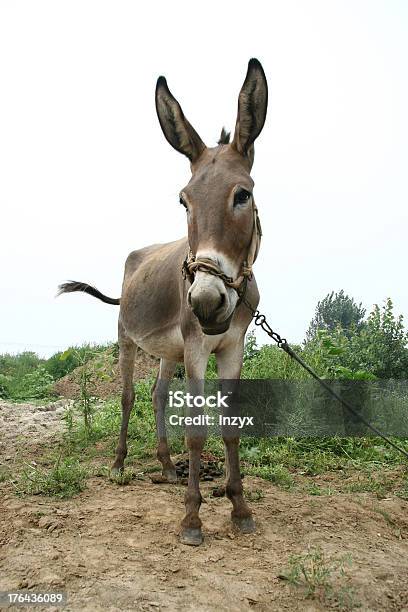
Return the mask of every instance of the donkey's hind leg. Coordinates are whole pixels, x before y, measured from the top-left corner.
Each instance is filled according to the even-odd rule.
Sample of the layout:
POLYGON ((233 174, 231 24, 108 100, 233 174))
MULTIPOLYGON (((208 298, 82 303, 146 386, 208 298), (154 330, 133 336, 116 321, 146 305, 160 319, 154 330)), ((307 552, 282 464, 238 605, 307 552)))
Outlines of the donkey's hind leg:
POLYGON ((119 363, 123 386, 121 402, 122 406, 122 421, 118 445, 116 449, 116 457, 110 473, 114 476, 123 471, 124 465, 124 460, 127 454, 127 433, 130 414, 134 404, 135 394, 133 383, 133 377, 136 348, 135 344, 124 332, 119 324, 119 363))
POLYGON ((177 364, 176 363, 162 358, 160 362, 160 366, 158 374, 152 390, 152 398, 155 414, 158 445, 157 452, 157 457, 162 465, 162 472, 169 482, 177 482, 176 469, 170 458, 170 453, 167 440, 165 421, 165 410, 167 399, 169 386, 177 364))

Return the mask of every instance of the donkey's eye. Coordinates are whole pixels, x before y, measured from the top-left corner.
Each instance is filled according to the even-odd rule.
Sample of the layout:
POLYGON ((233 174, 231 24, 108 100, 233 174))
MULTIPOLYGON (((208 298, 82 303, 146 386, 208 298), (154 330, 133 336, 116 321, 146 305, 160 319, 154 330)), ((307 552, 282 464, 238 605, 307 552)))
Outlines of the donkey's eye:
POLYGON ((239 189, 234 195, 234 206, 247 203, 251 197, 252 194, 248 191, 244 189, 239 189))
POLYGON ((179 198, 179 202, 187 211, 187 205, 185 201, 181 195, 179 198))

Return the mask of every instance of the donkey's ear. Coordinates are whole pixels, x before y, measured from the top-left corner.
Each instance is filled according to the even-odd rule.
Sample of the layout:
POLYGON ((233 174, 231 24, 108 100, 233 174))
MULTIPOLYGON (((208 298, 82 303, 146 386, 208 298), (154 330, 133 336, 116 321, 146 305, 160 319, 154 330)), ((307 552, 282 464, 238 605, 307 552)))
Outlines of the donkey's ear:
POLYGON ((265 74, 261 64, 257 59, 253 58, 249 60, 247 74, 239 95, 238 104, 238 113, 233 142, 232 144, 237 151, 244 155, 248 155, 251 146, 260 133, 264 125, 267 110, 268 96, 268 89, 265 74))
POLYGON ((155 98, 157 115, 163 132, 167 140, 175 149, 189 158, 191 162, 196 161, 206 147, 200 137, 185 117, 179 103, 174 97, 168 88, 166 79, 162 76, 157 81, 155 98))

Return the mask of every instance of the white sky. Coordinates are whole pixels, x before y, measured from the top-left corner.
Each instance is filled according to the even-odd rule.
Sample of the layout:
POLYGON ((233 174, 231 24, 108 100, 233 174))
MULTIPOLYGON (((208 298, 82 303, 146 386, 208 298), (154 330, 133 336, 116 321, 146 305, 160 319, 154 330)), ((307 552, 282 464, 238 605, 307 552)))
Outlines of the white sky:
POLYGON ((39 1, 1 0, 0 11, 0 352, 30 349, 46 355, 71 344, 115 339, 118 309, 79 294, 54 299, 57 285, 65 279, 86 280, 113 297, 119 297, 125 258, 130 251, 150 243, 174 240, 185 234, 185 216, 177 195, 189 178, 189 162, 170 147, 161 132, 153 103, 156 78, 163 73, 188 117, 207 144, 214 146, 222 126, 233 129, 238 95, 250 56, 261 60, 269 82, 270 100, 266 125, 256 145, 254 170, 255 196, 265 233, 256 272, 262 295, 261 307, 275 328, 292 341, 301 341, 318 301, 333 289, 343 289, 370 308, 390 295, 398 311, 408 317, 408 287, 406 266, 408 135, 408 2, 393 0, 207 2, 203 4, 189 2, 39 1))

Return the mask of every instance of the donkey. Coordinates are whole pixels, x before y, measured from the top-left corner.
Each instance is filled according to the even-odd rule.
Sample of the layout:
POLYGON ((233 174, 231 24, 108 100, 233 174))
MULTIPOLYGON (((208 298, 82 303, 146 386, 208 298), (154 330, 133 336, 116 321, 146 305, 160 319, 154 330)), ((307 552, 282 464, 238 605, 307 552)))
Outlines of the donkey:
MULTIPOLYGON (((169 483, 177 481, 176 470, 171 458, 164 425, 164 413, 168 391, 177 363, 184 362, 187 380, 197 394, 202 388, 209 355, 215 353, 219 378, 227 381, 239 379, 242 366, 245 334, 252 317, 242 298, 256 310, 259 300, 259 292, 251 269, 259 249, 261 231, 253 196, 254 183, 250 175, 254 157, 254 142, 262 130, 266 117, 268 94, 266 77, 259 61, 251 58, 238 101, 238 114, 232 142, 223 128, 217 147, 208 148, 185 117, 179 103, 171 93, 163 76, 157 80, 155 96, 157 114, 164 136, 173 147, 189 159, 192 177, 180 193, 179 203, 186 209, 188 237, 169 243, 152 245, 132 252, 126 260, 121 299, 112 299, 85 283, 71 281, 59 286, 59 294, 81 290, 109 304, 120 305, 118 328, 120 372, 123 380, 121 429, 112 472, 116 474, 123 470, 127 449, 126 439, 130 414, 134 404, 133 370, 137 346, 160 359, 160 366, 152 392, 158 442, 157 456, 162 465, 162 474, 169 483)), ((189 475, 185 498, 185 516, 181 523, 180 541, 188 545, 200 545, 203 540, 199 510, 202 501, 199 485, 200 457, 206 437, 186 429, 186 440, 189 453, 189 475)), ((225 445, 226 493, 233 506, 231 515, 233 523, 246 534, 256 529, 251 510, 244 499, 239 462, 239 436, 222 433, 225 445)))

